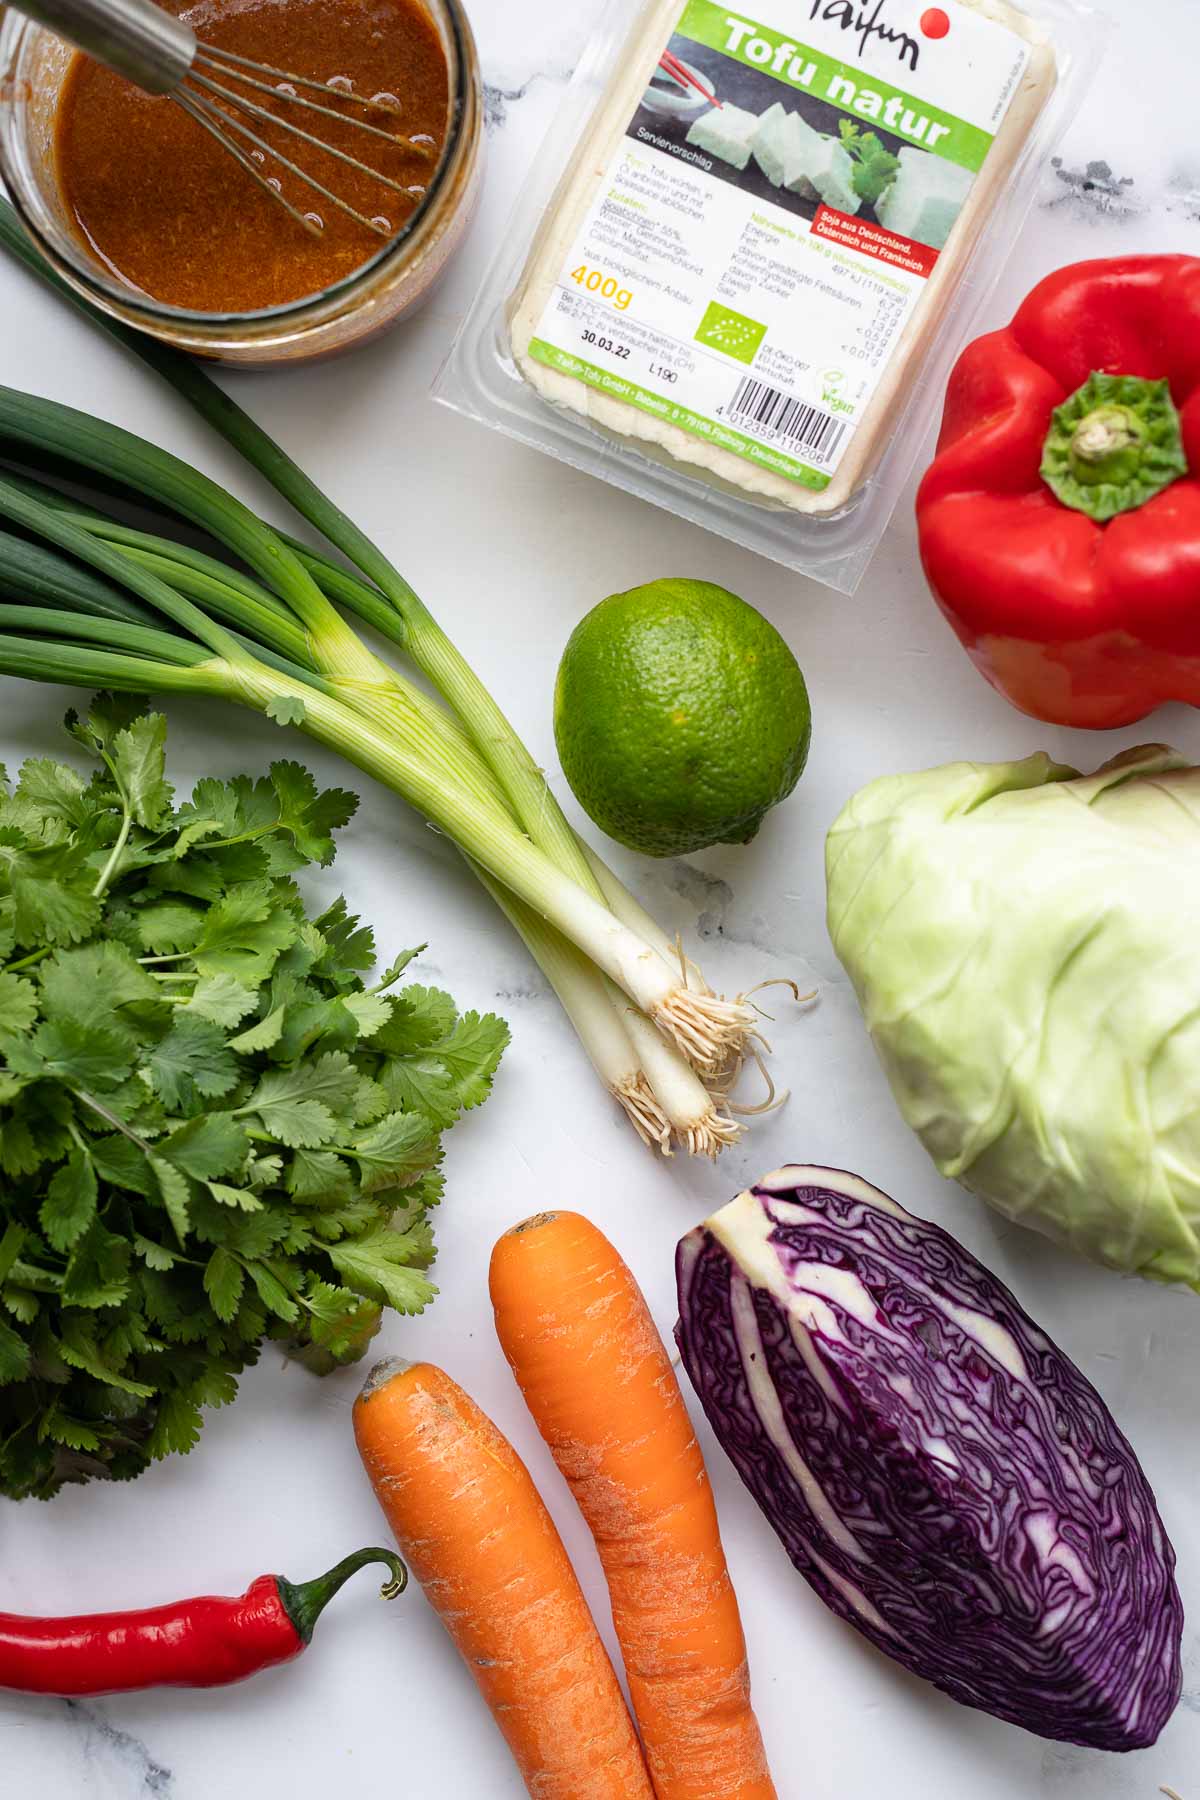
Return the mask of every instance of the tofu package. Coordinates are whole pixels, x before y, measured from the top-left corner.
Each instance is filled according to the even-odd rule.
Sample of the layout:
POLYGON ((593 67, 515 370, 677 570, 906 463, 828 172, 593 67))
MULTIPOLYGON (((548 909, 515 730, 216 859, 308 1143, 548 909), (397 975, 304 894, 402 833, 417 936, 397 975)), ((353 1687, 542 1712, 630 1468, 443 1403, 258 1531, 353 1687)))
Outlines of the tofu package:
POLYGON ((942 0, 953 29, 936 42, 920 34, 925 0, 890 0, 891 31, 847 52, 837 8, 790 19, 788 0, 758 0, 736 15, 694 0, 611 0, 433 391, 439 402, 848 594, 858 586, 934 418, 951 368, 999 277, 1020 259, 1019 230, 1037 194, 1038 178, 1102 58, 1108 23, 1081 0, 942 0), (699 80, 671 118, 643 102, 666 52, 699 80), (894 175, 882 191, 866 177, 847 120, 898 157, 894 175), (919 69, 897 54, 896 39, 919 48, 919 69))

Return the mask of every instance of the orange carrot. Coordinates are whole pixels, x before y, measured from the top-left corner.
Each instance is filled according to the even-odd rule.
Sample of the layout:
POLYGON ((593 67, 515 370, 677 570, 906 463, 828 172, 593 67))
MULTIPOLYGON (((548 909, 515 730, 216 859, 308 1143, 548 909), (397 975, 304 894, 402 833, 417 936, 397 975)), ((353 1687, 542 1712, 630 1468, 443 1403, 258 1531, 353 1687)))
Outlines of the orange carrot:
POLYGON ((354 1407, 354 1432, 361 1457, 398 1544, 489 1705, 531 1794, 539 1800, 653 1800, 646 1768, 620 1688, 559 1535, 521 1459, 497 1428, 449 1376, 435 1366, 391 1360, 376 1365, 354 1407))
POLYGON ((745 1643, 705 1466, 667 1353, 633 1275, 605 1237, 577 1213, 541 1213, 502 1236, 492 1254, 490 1284, 498 1335, 531 1411, 597 1542, 647 1763, 658 1800, 774 1800, 775 1792, 750 1699, 745 1643))

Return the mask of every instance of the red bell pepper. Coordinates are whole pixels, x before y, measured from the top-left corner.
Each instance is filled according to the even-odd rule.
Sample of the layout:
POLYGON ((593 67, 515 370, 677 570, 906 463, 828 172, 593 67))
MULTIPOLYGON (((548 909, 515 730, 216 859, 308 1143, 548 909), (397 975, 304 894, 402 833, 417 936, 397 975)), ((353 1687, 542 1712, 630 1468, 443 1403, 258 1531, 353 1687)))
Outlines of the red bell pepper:
POLYGON ((963 352, 950 381, 937 455, 920 488, 917 505, 922 561, 938 603, 982 673, 1021 710, 1050 723, 1101 728, 1130 724, 1167 700, 1200 705, 1200 258, 1145 256, 1086 262, 1063 269, 1036 286, 1008 328, 983 336, 963 352))

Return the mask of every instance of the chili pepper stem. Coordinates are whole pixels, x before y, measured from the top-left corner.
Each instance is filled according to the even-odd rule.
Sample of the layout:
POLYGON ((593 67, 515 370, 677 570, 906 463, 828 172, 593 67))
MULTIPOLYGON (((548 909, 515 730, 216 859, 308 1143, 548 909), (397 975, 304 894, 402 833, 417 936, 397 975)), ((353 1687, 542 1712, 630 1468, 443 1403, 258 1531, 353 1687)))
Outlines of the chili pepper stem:
POLYGON ((281 1577, 275 1578, 281 1602, 298 1635, 305 1644, 309 1643, 317 1621, 327 1604, 353 1574, 370 1563, 383 1563, 392 1573, 380 1590, 382 1598, 393 1599, 403 1592, 408 1583, 408 1570, 402 1559, 392 1551, 376 1547, 369 1547, 351 1554, 326 1573, 305 1583, 295 1584, 281 1577))

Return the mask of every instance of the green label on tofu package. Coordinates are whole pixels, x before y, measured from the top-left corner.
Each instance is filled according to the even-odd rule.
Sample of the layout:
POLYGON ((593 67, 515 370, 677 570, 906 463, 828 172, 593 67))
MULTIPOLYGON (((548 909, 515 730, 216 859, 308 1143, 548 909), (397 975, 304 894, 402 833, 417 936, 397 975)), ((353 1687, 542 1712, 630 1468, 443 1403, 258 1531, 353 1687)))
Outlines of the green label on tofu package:
MULTIPOLYGON (((901 86, 887 84, 854 64, 839 60, 748 17, 705 0, 690 0, 679 23, 678 33, 764 73, 791 90, 804 92, 860 121, 866 129, 881 128, 974 172, 981 168, 995 134, 919 99, 901 86)), ((900 67, 908 68, 910 59, 901 56, 900 67)))
POLYGON ((657 454, 695 466, 769 504, 797 505, 794 487, 825 491, 846 458, 940 257, 954 237, 980 171, 1030 61, 1028 40, 957 0, 755 0, 752 15, 703 0, 682 0, 673 31, 646 66, 646 83, 564 256, 527 353, 564 380, 546 391, 657 454))

